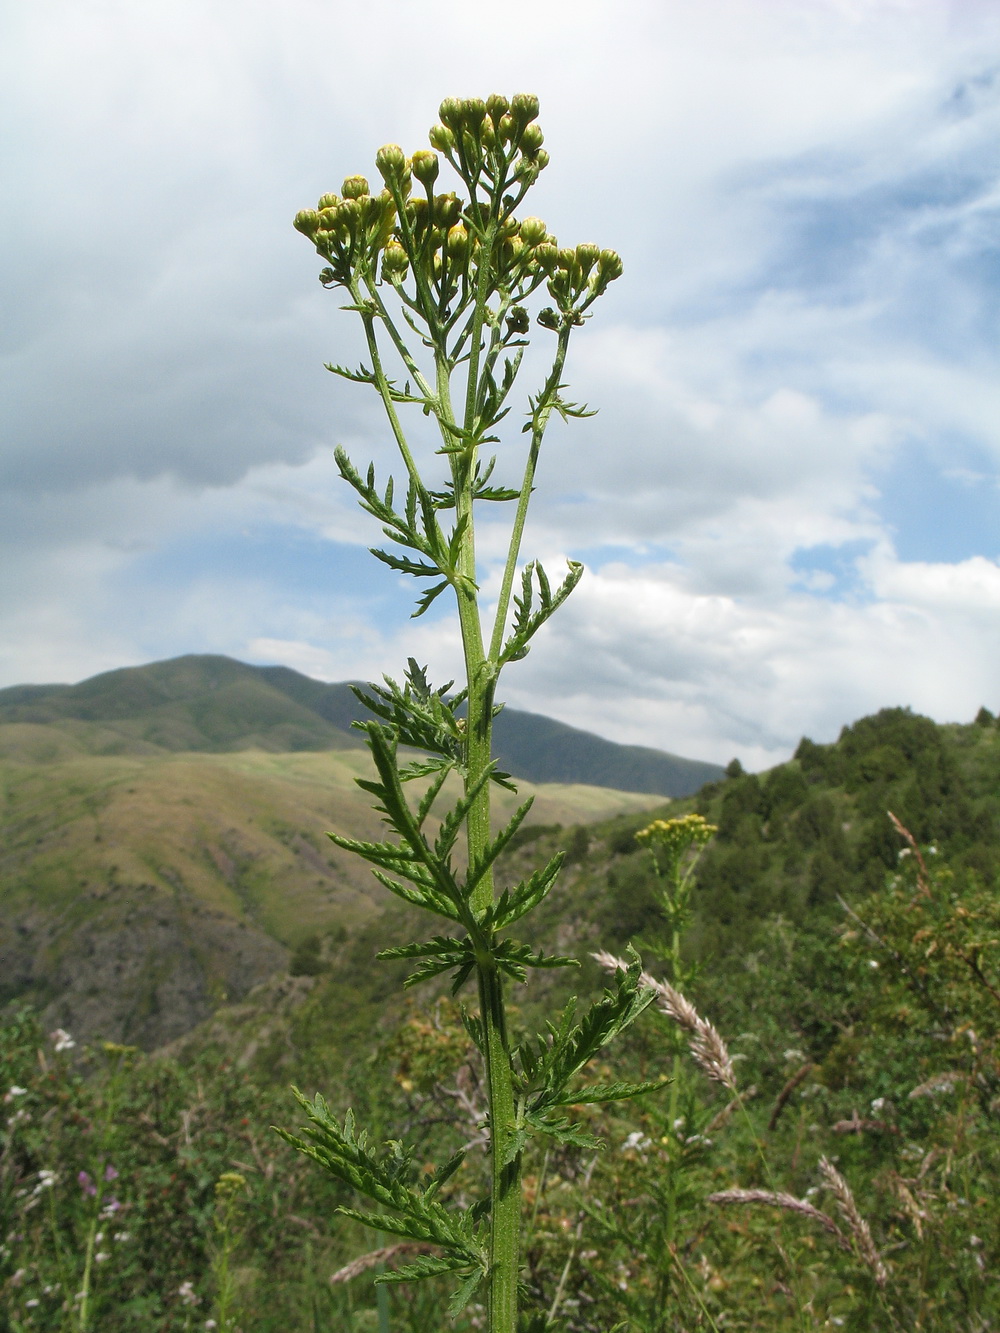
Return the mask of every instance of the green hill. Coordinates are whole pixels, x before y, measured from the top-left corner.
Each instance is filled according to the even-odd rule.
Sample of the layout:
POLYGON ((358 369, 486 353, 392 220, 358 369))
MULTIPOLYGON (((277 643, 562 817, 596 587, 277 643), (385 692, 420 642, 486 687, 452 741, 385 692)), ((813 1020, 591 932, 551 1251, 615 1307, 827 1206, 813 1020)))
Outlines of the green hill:
MULTIPOLYGON (((192 655, 144 666, 107 672, 75 685, 14 686, 0 691, 0 722, 54 726, 70 733, 96 753, 223 752, 254 748, 277 752, 343 749, 362 745, 351 723, 365 715, 348 683, 326 684, 284 667, 254 667, 224 657, 192 655), (79 722, 101 728, 81 733, 79 722)), ((495 750, 501 766, 527 781, 583 784, 671 797, 687 796, 722 774, 720 766, 682 758, 648 747, 622 746, 538 715, 504 709, 495 722, 495 750)))
MULTIPOLYGON (((719 828, 698 867, 684 991, 729 1044, 742 1099, 707 1078, 653 1007, 613 1050, 608 1078, 675 1077, 667 1093, 587 1112, 586 1126, 608 1145, 600 1154, 527 1145, 524 1178, 536 1192, 524 1247, 531 1298, 542 1310, 568 1290, 566 1329, 686 1327, 909 1329, 938 1333, 995 1327, 1000 1224, 996 1190, 1000 1068, 996 1025, 1000 980, 1000 730, 985 711, 972 724, 943 726, 895 707, 854 723, 831 746, 802 741, 793 760, 759 776, 738 768, 662 814, 702 810, 719 828), (919 854, 891 824, 892 809, 924 845, 919 854), (678 1199, 676 1242, 665 1244, 669 1198, 678 1199), (848 1182, 834 1190, 826 1161, 848 1182)), ((351 1106, 376 1139, 401 1136, 414 1148, 414 1172, 477 1133, 478 1064, 458 1006, 439 977, 403 994, 407 960, 374 962, 376 950, 414 938, 414 911, 394 898, 389 912, 317 831, 338 820, 361 831, 372 817, 350 784, 363 752, 89 755, 87 730, 105 723, 75 720, 76 733, 45 723, 2 727, 4 952, 39 961, 25 993, 50 1000, 44 1023, 13 1014, 0 1027, 0 1068, 11 1103, 2 1280, 28 1322, 86 1246, 80 1174, 113 1161, 128 1231, 99 1274, 103 1329, 184 1325, 178 1292, 193 1280, 209 1313, 217 1245, 213 1183, 235 1167, 247 1180, 238 1269, 246 1316, 260 1331, 377 1327, 370 1271, 345 1288, 328 1278, 371 1244, 333 1210, 357 1202, 268 1134, 265 1125, 295 1123, 286 1085, 324 1091, 339 1114, 351 1106), (147 1058, 56 1049, 45 1033, 57 1022, 72 1031, 171 1043, 147 1058), (113 1100, 116 1122, 100 1141, 93 1131, 113 1100)), ((649 856, 634 835, 652 816, 640 797, 550 787, 500 863, 500 884, 515 882, 559 848, 568 853, 566 870, 527 927, 532 945, 578 956, 581 969, 532 972, 510 1008, 514 1036, 553 1014, 570 989, 591 997, 606 983, 588 953, 635 942, 656 974, 669 939, 649 856)), ((392 1327, 445 1328, 443 1293, 426 1283, 418 1306, 392 1293, 392 1327)), ((449 1188, 464 1202, 469 1176, 449 1188)))
MULTIPOLYGON (((224 753, 146 751, 136 738, 125 753, 93 752, 117 748, 122 737, 105 722, 73 720, 62 726, 25 722, 0 724, 0 1003, 23 997, 43 1007, 51 1023, 153 1047, 188 1030, 227 998, 238 999, 287 963, 302 939, 352 931, 381 913, 389 897, 359 859, 341 852, 324 835, 328 828, 360 838, 375 835, 379 823, 354 780, 370 767, 367 750, 280 753, 246 750, 224 753)), ((573 824, 651 805, 651 797, 582 786, 521 784, 537 800, 529 818, 542 826, 573 824)), ((498 798, 498 813, 513 806, 512 793, 498 798)))

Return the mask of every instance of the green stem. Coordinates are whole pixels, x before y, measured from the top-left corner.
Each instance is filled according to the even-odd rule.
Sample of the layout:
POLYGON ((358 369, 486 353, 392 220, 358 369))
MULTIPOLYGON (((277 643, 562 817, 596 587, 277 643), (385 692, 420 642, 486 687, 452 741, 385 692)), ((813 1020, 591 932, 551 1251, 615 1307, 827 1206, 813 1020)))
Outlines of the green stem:
POLYGON ((89 1308, 90 1282, 92 1270, 95 1241, 99 1213, 100 1191, 96 1201, 96 1205, 87 1234, 85 1249, 85 1258, 83 1276, 81 1286, 81 1298, 79 1306, 79 1320, 78 1327, 81 1333, 86 1333, 89 1321, 89 1308))
POLYGON ((679 1170, 679 1163, 677 1159, 678 1147, 675 1124, 677 1117, 679 1098, 679 1084, 682 1072, 682 1060, 678 1050, 673 1056, 672 1075, 668 1107, 668 1130, 670 1146, 667 1187, 667 1200, 665 1224, 665 1234, 668 1250, 672 1251, 676 1240, 677 1220, 677 1181, 679 1170))
POLYGON ((519 1257, 521 1155, 510 1150, 516 1127, 516 1118, 501 977, 493 964, 479 969, 479 993, 484 1032, 484 1049, 490 1108, 492 1194, 491 1201, 489 1255, 490 1274, 489 1297, 489 1333, 515 1333, 517 1318, 517 1284, 519 1257))
MULTIPOLYGON (((391 1333, 390 1324, 389 1291, 384 1283, 376 1283, 375 1288, 378 1325, 378 1333, 391 1333)), ((380 1248, 385 1246, 387 1238, 383 1232, 376 1232, 376 1244, 380 1248)), ((384 1272, 384 1264, 379 1264, 376 1272, 384 1272)))
POLYGON ((494 623, 490 647, 491 660, 498 661, 502 647, 519 553, 541 444, 551 413, 560 382, 567 352, 570 328, 560 331, 556 354, 551 371, 543 391, 533 425, 530 445, 515 515, 494 623))
MULTIPOLYGON (((490 954, 484 950, 477 967, 489 1112, 492 1184, 489 1249, 489 1333, 515 1333, 517 1318, 517 1288, 520 1218, 520 1153, 513 1151, 516 1115, 502 979, 490 954)), ((495 663, 485 655, 476 579, 475 535, 472 490, 476 452, 474 447, 452 456, 457 524, 462 526, 456 593, 468 685, 465 782, 468 790, 476 785, 492 761, 492 729, 495 663)), ((488 781, 481 787, 469 811, 466 822, 469 862, 481 856, 490 841, 491 793, 488 781)), ((467 386, 467 421, 476 404, 478 352, 487 284, 481 272, 467 386)), ((445 421, 453 421, 450 392, 450 365, 440 349, 436 358, 439 409, 445 421)), ((493 900, 493 875, 489 872, 475 889, 470 906, 477 915, 487 909, 493 900)))
POLYGON ((498 231, 498 219, 494 216, 488 226, 481 246, 469 354, 464 427, 468 432, 474 429, 479 392, 479 361, 487 298, 493 266, 493 257, 498 231))
MULTIPOLYGON (((362 311, 362 319, 377 387, 397 445, 411 480, 422 495, 424 487, 396 411, 382 363, 374 327, 374 314, 369 311, 362 311)), ((362 305, 365 299, 355 281, 349 289, 357 304, 362 305)))
POLYGON ((367 275, 365 280, 370 298, 377 308, 380 317, 400 358, 416 384, 426 398, 433 399, 433 392, 424 375, 411 354, 393 320, 371 275, 367 275))

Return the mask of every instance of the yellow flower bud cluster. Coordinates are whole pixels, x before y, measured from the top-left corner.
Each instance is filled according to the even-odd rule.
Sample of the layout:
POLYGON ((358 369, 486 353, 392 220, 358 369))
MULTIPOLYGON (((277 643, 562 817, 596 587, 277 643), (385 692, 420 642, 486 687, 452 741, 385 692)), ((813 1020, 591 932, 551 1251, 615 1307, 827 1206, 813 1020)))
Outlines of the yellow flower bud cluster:
POLYGON ((674 857, 679 857, 691 847, 702 847, 707 844, 717 831, 717 827, 709 823, 700 815, 692 813, 683 817, 669 820, 657 820, 635 834, 636 840, 651 847, 662 847, 674 857))
POLYGON ((244 1191, 248 1187, 245 1177, 237 1172, 225 1172, 217 1180, 214 1190, 215 1194, 218 1199, 230 1198, 244 1191))
MULTIPOLYGON (((511 210, 548 159, 541 147, 544 135, 537 124, 538 98, 520 93, 511 99, 496 94, 487 99, 445 99, 440 108, 441 122, 429 132, 433 149, 421 149, 408 158, 399 144, 388 144, 379 149, 374 162, 386 188, 374 194, 365 176, 346 177, 339 194, 323 194, 315 208, 297 213, 294 223, 327 262, 319 277, 327 287, 380 279, 399 288, 415 265, 421 278, 432 285, 441 310, 447 309, 460 291, 474 290, 487 237, 482 189, 513 191, 504 197, 504 207, 511 210), (442 153, 470 188, 470 199, 462 200, 454 192, 434 193, 442 153), (423 187, 424 196, 411 193, 414 179, 423 187)), ((558 310, 544 311, 539 322, 554 330, 583 320, 582 312, 623 271, 616 253, 588 244, 562 250, 539 217, 518 219, 505 213, 490 257, 492 291, 505 290, 516 304, 545 282, 558 310)), ((524 332, 524 311, 514 317, 511 334, 524 332)))
POLYGON ((296 215, 293 226, 313 242, 317 251, 331 265, 320 274, 325 285, 346 284, 353 269, 363 262, 372 261, 386 246, 392 238, 396 219, 396 207, 391 193, 386 189, 375 195, 370 194, 368 180, 358 175, 346 178, 342 186, 342 195, 326 194, 321 197, 315 210, 303 210, 296 215))
POLYGON ((510 173, 514 179, 531 183, 548 163, 548 155, 542 148, 544 137, 536 121, 539 108, 537 96, 517 93, 510 101, 502 95, 495 94, 485 100, 446 98, 439 108, 440 122, 430 130, 431 145, 446 155, 470 184, 484 175, 495 181, 510 173))
POLYGON ((584 307, 604 293, 611 281, 621 276, 623 269, 622 261, 615 251, 609 249, 601 250, 593 243, 583 243, 572 249, 546 248, 540 258, 551 274, 548 283, 548 290, 563 316, 579 323, 578 312, 582 302, 584 307))

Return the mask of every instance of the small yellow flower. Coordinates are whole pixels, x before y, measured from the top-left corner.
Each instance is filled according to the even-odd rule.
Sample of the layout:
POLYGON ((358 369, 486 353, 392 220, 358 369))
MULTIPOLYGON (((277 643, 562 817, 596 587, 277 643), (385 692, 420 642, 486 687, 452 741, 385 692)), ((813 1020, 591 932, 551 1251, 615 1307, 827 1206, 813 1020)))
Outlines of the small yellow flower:
POLYGON ((238 1172, 226 1172, 221 1175, 215 1184, 215 1193, 217 1198, 230 1198, 247 1188, 246 1178, 238 1172))
POLYGON ((692 813, 680 818, 665 820, 657 820, 635 834, 637 841, 654 846, 662 846, 676 855, 680 855, 690 847, 703 847, 717 831, 717 827, 709 823, 699 814, 692 813))

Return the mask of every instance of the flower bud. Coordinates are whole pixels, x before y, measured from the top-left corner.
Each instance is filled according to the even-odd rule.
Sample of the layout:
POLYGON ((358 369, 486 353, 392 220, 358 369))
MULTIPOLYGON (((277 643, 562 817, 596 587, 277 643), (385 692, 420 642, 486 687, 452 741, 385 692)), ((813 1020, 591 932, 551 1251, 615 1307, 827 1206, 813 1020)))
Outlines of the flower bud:
POLYGON ((341 201, 338 195, 331 193, 322 195, 317 205, 317 210, 321 212, 326 209, 335 208, 341 201))
POLYGON ((566 305, 570 298, 572 289, 570 275, 564 270, 558 268, 548 281, 547 288, 550 294, 562 308, 566 305))
POLYGON ((530 246, 537 246, 545 240, 547 233, 546 224, 536 217, 528 217, 521 222, 519 234, 522 240, 530 246))
POLYGON ((460 261, 464 260, 468 253, 469 241, 468 233, 463 223, 457 223, 448 230, 446 246, 449 258, 460 261))
POLYGON ((369 193, 369 185, 367 179, 359 175, 355 175, 345 179, 342 185, 342 193, 345 200, 352 200, 369 193))
POLYGON ((598 280, 602 290, 611 282, 620 277, 623 272, 623 263, 619 255, 614 250, 606 249, 601 251, 598 262, 598 280))
POLYGON ((464 122, 474 133, 478 134, 486 117, 487 111, 485 102, 478 98, 470 98, 461 102, 464 122))
POLYGON ((387 276, 390 281, 397 279, 405 275, 409 261, 405 250, 397 241, 390 241, 383 252, 382 267, 382 275, 384 280, 387 276))
POLYGON ((446 153, 455 146, 455 136, 452 130, 443 124, 433 126, 429 132, 429 140, 433 148, 446 153))
POLYGON ((488 149, 494 148, 497 141, 497 132, 492 122, 488 119, 483 122, 480 135, 483 146, 488 149))
POLYGON ((509 110, 509 103, 506 97, 499 94, 493 94, 486 99, 486 109, 495 126, 499 126, 501 120, 509 110))
POLYGON ((335 206, 323 209, 318 216, 320 228, 326 231, 331 231, 335 230, 338 216, 341 205, 339 204, 335 206))
POLYGON ((418 196, 407 202, 406 209, 406 214, 413 230, 418 236, 423 234, 427 227, 429 214, 428 201, 424 198, 418 196))
POLYGON ((526 333, 530 326, 530 319, 527 310, 521 306, 513 306, 508 314, 506 322, 510 332, 516 334, 526 333))
POLYGON ((539 113, 539 102, 537 96, 528 94, 516 94, 511 101, 510 113, 515 122, 519 127, 523 128, 536 119, 539 113))
POLYGON ((526 248, 518 235, 505 240, 502 247, 502 254, 505 264, 512 267, 520 259, 526 248))
POLYGON ((444 125, 454 130, 458 129, 462 121, 463 105, 460 99, 454 98, 445 98, 439 106, 439 117, 444 125))
POLYGON ((436 222, 445 227, 450 227, 458 221, 461 213, 461 209, 458 199, 452 191, 434 198, 434 217, 436 222))
POLYGON ((526 182, 529 186, 534 183, 540 173, 549 163, 549 155, 543 148, 530 156, 524 155, 519 158, 514 170, 515 176, 520 180, 526 182))
POLYGON ((437 154, 427 149, 414 151, 411 161, 411 170, 416 179, 426 186, 431 186, 439 174, 440 164, 437 154))
POLYGON ((505 143, 510 142, 513 136, 515 125, 513 118, 508 114, 501 117, 500 121, 497 127, 497 133, 501 142, 505 143))
POLYGON ((557 312, 549 306, 540 312, 537 318, 538 324, 542 327, 553 330, 558 330, 559 326, 559 318, 557 312))
POLYGON ((541 146, 544 140, 543 132, 538 124, 531 124, 526 126, 521 136, 520 145, 522 152, 531 158, 541 146))
POLYGON ((318 276, 321 284, 326 288, 328 288, 337 282, 337 278, 333 269, 329 267, 325 267, 320 272, 318 276))
POLYGON ((591 243, 581 243, 576 248, 575 257, 582 274, 585 278, 598 261, 600 254, 599 248, 591 243))
POLYGON ((406 158, 400 146, 395 144, 388 144, 381 147, 376 154, 375 164, 386 184, 406 173, 406 158))
POLYGON ((318 212, 314 210, 302 210, 297 213, 293 222, 294 229, 309 237, 313 237, 320 226, 320 220, 318 212))
POLYGON ((565 271, 570 271, 576 260, 576 252, 574 248, 563 247, 558 252, 558 264, 559 268, 565 271))
POLYGON ((361 215, 361 205, 356 198, 346 198, 337 211, 336 221, 343 229, 352 230, 357 223, 361 215))
POLYGON ((551 274, 557 266, 559 258, 559 251, 554 244, 545 243, 535 248, 532 256, 546 274, 551 274))
MULTIPOLYGON (((356 201, 359 206, 359 217, 362 226, 366 228, 379 226, 384 218, 385 212, 383 196, 362 196, 356 201)), ((391 205, 391 196, 384 192, 385 196, 391 205)))

